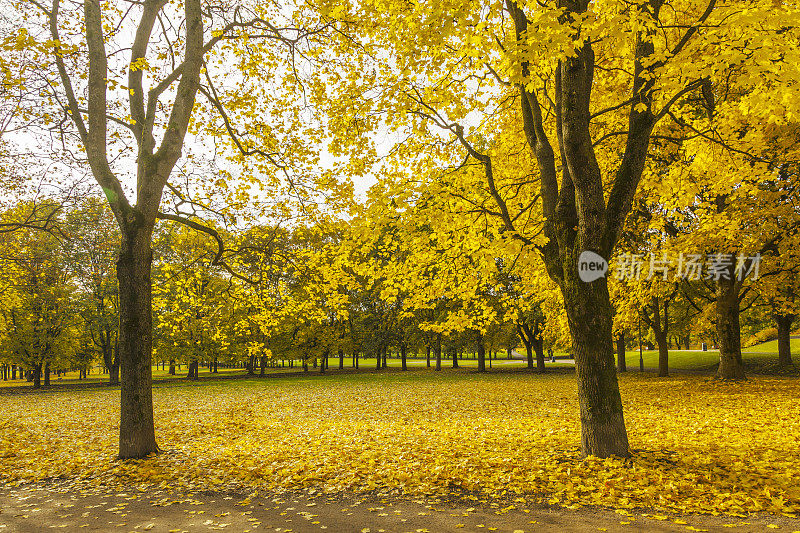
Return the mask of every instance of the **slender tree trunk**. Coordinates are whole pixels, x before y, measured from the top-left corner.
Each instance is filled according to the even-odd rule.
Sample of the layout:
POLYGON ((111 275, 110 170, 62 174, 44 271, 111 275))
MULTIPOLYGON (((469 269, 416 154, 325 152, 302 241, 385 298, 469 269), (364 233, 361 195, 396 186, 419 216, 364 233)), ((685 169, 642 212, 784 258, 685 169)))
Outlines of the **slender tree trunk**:
POLYGON ((339 369, 342 370, 344 369, 344 350, 340 349, 338 350, 339 364, 339 369))
POLYGON ((264 377, 265 375, 266 365, 267 361, 267 357, 266 355, 262 355, 260 362, 260 377, 264 377))
POLYGON ((616 337, 617 357, 617 372, 627 372, 626 364, 625 339, 624 332, 622 332, 616 337))
POLYGON ((48 360, 45 364, 44 369, 44 385, 46 386, 50 386, 50 373, 51 375, 50 363, 48 360))
POLYGON ((117 275, 119 284, 120 326, 119 336, 121 375, 122 374, 119 446, 119 457, 123 459, 130 458, 140 458, 159 451, 155 438, 152 393, 152 369, 151 365, 152 345, 151 267, 152 263, 151 236, 152 228, 143 228, 134 222, 124 235, 117 267, 117 275))
POLYGON ((458 368, 459 366, 457 358, 457 350, 455 346, 454 345, 451 349, 452 359, 452 368, 458 368))
POLYGON ((486 372, 486 354, 483 336, 479 331, 477 337, 476 345, 478 366, 478 372, 486 372))
POLYGON ((16 380, 17 378, 17 367, 16 365, 12 365, 11 368, 11 378, 12 380, 16 380))
POLYGON ((784 368, 792 366, 791 347, 791 340, 790 333, 792 324, 795 319, 795 315, 774 313, 773 317, 777 324, 778 336, 777 342, 778 344, 778 360, 779 366, 784 368))
POLYGON ((584 455, 593 455, 601 457, 618 456, 629 457, 629 448, 620 393, 617 379, 612 342, 612 320, 613 314, 605 277, 589 283, 581 281, 577 276, 577 263, 566 267, 562 290, 573 345, 580 409, 582 450, 584 455))
POLYGON ((376 350, 376 369, 379 370, 382 368, 381 363, 382 363, 381 358, 381 349, 379 346, 376 350))
POLYGON ((441 334, 437 334, 437 339, 434 348, 436 363, 435 370, 440 372, 441 368, 442 359, 441 338, 441 334))
POLYGON ((387 367, 387 355, 388 349, 387 347, 383 347, 382 352, 382 366, 385 370, 387 367))
POLYGON ((406 345, 403 341, 400 345, 401 363, 401 370, 406 372, 407 368, 407 349, 406 345))
POLYGON ((431 346, 427 344, 426 349, 426 362, 427 368, 431 368, 431 346))
POLYGON ((716 306, 716 331, 719 343, 720 357, 720 363, 716 374, 718 378, 729 380, 741 380, 746 378, 742 362, 740 330, 738 293, 733 275, 730 279, 719 279, 717 283, 716 306))
POLYGON ((173 377, 176 373, 176 370, 175 363, 174 359, 170 359, 169 365, 169 375, 173 375, 173 377))

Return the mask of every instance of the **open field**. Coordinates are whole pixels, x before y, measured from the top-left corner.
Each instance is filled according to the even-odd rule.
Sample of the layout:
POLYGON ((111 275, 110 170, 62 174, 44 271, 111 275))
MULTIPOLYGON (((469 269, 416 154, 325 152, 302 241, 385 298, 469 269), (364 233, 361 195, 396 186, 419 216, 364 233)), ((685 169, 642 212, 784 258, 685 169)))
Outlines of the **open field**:
POLYGON ((467 370, 438 373, 422 371, 379 373, 157 384, 154 390, 157 436, 164 452, 155 457, 122 463, 115 460, 119 393, 110 389, 63 391, 50 394, 0 396, 4 411, 0 425, 0 479, 5 485, 61 478, 98 491, 132 487, 189 492, 210 489, 235 491, 312 489, 331 492, 440 496, 473 494, 489 500, 518 497, 545 504, 605 506, 616 509, 644 508, 660 512, 692 512, 742 515, 760 511, 792 515, 800 511, 800 464, 800 382, 793 378, 755 377, 743 383, 727 383, 692 375, 658 379, 649 374, 627 373, 620 380, 633 456, 630 460, 580 459, 577 397, 573 376, 562 373, 544 375, 510 372, 481 375, 467 370))

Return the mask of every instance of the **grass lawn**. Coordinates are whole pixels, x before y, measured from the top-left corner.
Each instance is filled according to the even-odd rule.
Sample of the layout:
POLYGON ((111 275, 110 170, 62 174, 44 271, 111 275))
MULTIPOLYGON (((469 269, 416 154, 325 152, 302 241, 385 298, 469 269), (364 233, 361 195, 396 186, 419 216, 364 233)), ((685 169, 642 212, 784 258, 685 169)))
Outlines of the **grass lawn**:
POLYGON ((632 460, 581 459, 577 396, 573 375, 516 373, 477 374, 465 369, 438 373, 430 371, 316 375, 259 379, 158 383, 154 389, 157 436, 163 453, 145 460, 122 462, 116 460, 119 391, 104 388, 0 396, 3 409, 0 418, 0 484, 58 478, 108 491, 131 486, 187 492, 210 489, 251 491, 314 488, 318 490, 416 494, 478 493, 489 499, 520 493, 547 503, 566 505, 594 504, 620 508, 641 507, 674 511, 745 513, 753 511, 800 512, 800 402, 800 380, 757 376, 743 383, 718 382, 704 376, 686 375, 662 378, 630 371, 619 379, 633 456, 632 460))

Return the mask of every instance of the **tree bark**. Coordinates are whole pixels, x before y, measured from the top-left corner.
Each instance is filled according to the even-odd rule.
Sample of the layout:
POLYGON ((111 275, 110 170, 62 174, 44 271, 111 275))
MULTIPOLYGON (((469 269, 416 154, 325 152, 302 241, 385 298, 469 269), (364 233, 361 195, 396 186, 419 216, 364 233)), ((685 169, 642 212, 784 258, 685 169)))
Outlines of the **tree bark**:
POLYGON ((476 346, 478 365, 478 372, 486 372, 486 354, 483 336, 479 331, 477 334, 476 346))
POLYGON ((117 274, 119 286, 120 324, 119 338, 121 371, 122 375, 119 445, 119 457, 123 459, 130 458, 141 458, 160 451, 155 440, 152 394, 152 378, 151 357, 152 353, 151 272, 152 258, 151 241, 152 227, 142 227, 137 224, 133 224, 124 235, 117 267, 117 274))
POLYGON ((617 357, 617 372, 626 372, 627 370, 626 364, 625 337, 624 332, 622 332, 616 337, 617 357))
POLYGON ((401 341, 400 345, 401 363, 401 370, 406 372, 407 368, 407 348, 405 343, 401 341))
POLYGON ((583 454, 607 457, 612 455, 626 457, 630 454, 614 360, 612 341, 612 322, 613 312, 609 298, 606 279, 601 278, 587 284, 577 277, 578 268, 576 263, 565 276, 562 290, 573 346, 579 397, 581 423, 581 441, 583 454))
POLYGON ((779 366, 785 368, 793 365, 791 354, 791 340, 790 333, 792 324, 795 319, 795 315, 774 313, 773 317, 777 324, 778 336, 777 342, 778 346, 778 360, 779 366))
POLYGON ((41 382, 42 364, 41 362, 34 365, 33 374, 33 387, 36 389, 41 388, 41 382))
POLYGON ((452 368, 458 368, 459 366, 457 358, 457 350, 454 344, 451 348, 452 366, 452 368))
POLYGON ((742 361, 740 331, 738 289, 732 274, 729 279, 720 278, 717 282, 716 305, 716 331, 719 344, 720 358, 720 363, 716 374, 718 378, 729 380, 742 380, 746 378, 742 361))
POLYGON ((532 348, 533 347, 536 357, 536 364, 538 373, 543 373, 546 371, 545 366, 545 359, 543 345, 543 339, 540 334, 539 336, 533 336, 532 348))

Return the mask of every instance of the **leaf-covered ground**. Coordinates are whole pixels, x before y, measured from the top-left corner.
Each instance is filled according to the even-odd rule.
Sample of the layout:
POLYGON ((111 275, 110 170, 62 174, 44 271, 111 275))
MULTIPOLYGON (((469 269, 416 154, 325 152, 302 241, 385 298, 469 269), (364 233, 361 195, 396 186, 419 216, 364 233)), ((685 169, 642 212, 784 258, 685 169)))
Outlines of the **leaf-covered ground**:
POLYGON ((155 394, 158 439, 165 453, 144 460, 124 463, 115 460, 119 391, 107 390, 0 396, 0 481, 6 484, 63 477, 107 489, 135 485, 188 491, 209 488, 231 490, 319 488, 326 491, 370 491, 438 495, 467 492, 486 498, 524 498, 565 505, 595 504, 619 509, 643 507, 658 511, 740 514, 763 511, 791 516, 800 511, 800 383, 797 379, 757 377, 743 383, 722 383, 698 375, 662 379, 628 373, 620 379, 630 440, 635 455, 628 460, 580 459, 576 389, 573 375, 487 374, 446 371, 253 380, 156 387, 155 394))

